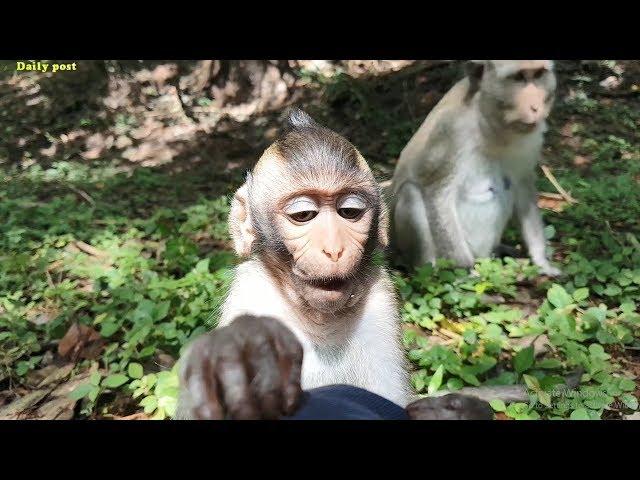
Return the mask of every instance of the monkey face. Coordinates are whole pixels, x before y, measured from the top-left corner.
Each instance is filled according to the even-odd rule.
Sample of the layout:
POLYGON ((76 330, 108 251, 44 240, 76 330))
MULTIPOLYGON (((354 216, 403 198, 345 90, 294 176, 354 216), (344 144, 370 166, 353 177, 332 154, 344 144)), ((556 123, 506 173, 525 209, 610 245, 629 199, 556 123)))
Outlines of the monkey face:
POLYGON ((374 211, 367 191, 348 191, 322 194, 315 192, 299 192, 292 198, 286 200, 278 210, 276 223, 284 244, 291 257, 291 272, 296 286, 310 305, 321 310, 335 310, 348 303, 355 295, 361 282, 356 278, 364 257, 373 223, 374 211))
POLYGON ((241 189, 236 193, 230 217, 230 226, 237 252, 242 255, 257 254, 270 271, 289 291, 293 291, 309 307, 325 312, 334 312, 356 303, 368 286, 367 270, 372 264, 372 252, 378 246, 386 246, 387 224, 379 188, 371 171, 359 152, 343 137, 306 119, 303 124, 296 127, 267 149, 241 189))
POLYGON ((484 72, 481 87, 485 100, 492 104, 494 115, 505 127, 515 132, 526 133, 534 130, 545 121, 549 114, 553 103, 556 84, 556 80, 552 70, 552 62, 545 60, 500 61, 495 60, 488 62, 484 72))

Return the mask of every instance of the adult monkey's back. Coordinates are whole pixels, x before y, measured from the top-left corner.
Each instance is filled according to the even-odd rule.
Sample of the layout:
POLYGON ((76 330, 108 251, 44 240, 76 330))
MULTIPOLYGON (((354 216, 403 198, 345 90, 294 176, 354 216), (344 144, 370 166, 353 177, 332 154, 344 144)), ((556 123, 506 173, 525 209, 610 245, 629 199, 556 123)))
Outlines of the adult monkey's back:
POLYGON ((540 158, 547 117, 553 104, 556 82, 552 62, 548 60, 485 60, 468 62, 466 77, 455 85, 434 108, 401 153, 391 185, 392 245, 401 263, 416 266, 433 262, 438 258, 449 258, 464 267, 471 267, 477 258, 490 256, 498 245, 507 222, 515 211, 532 261, 547 275, 557 275, 561 272, 546 259, 543 225, 536 201, 535 168, 540 158))

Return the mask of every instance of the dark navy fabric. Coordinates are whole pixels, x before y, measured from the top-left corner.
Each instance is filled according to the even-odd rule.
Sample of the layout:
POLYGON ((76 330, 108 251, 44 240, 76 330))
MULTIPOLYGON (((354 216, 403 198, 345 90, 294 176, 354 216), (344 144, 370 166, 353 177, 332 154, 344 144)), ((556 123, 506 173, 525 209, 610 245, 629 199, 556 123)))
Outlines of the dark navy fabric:
POLYGON ((331 385, 306 391, 301 406, 295 414, 284 419, 295 420, 408 420, 409 418, 404 408, 378 395, 363 389, 348 385, 331 385))

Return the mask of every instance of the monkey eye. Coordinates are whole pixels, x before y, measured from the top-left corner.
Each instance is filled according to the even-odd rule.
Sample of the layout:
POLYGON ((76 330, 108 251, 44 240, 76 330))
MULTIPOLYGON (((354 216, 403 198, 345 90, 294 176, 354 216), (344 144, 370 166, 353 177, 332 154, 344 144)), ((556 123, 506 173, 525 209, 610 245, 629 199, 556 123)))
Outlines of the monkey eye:
POLYGON ((337 211, 340 216, 346 219, 352 220, 357 218, 362 215, 365 210, 367 205, 363 199, 356 195, 352 194, 344 197, 339 200, 337 207, 337 211))
POLYGON ((304 223, 309 221, 316 217, 318 213, 318 208, 315 202, 311 199, 307 197, 300 197, 295 199, 285 208, 285 212, 290 218, 296 222, 304 223))
POLYGON ((526 81, 526 77, 524 73, 525 72, 519 71, 510 76, 511 79, 517 82, 522 82, 526 81))
POLYGON ((298 212, 293 214, 289 214, 290 219, 291 218, 297 222, 301 222, 302 223, 307 222, 311 220, 317 216, 318 212, 316 211, 308 210, 310 211, 306 211, 298 212))
POLYGON ((542 68, 535 70, 535 72, 533 74, 533 78, 536 79, 540 79, 546 72, 547 71, 543 68, 542 68))

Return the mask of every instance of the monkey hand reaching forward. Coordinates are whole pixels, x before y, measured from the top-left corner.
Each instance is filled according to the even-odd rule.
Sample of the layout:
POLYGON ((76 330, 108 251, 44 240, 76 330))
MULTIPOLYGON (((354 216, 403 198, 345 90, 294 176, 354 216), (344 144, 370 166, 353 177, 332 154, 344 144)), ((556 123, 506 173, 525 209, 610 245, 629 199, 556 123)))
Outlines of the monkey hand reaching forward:
POLYGON ((205 334, 193 343, 180 371, 180 381, 184 396, 179 417, 195 419, 275 419, 292 414, 296 409, 302 396, 301 383, 301 371, 303 355, 302 346, 293 333, 274 318, 244 315, 238 317, 229 325, 205 334))

